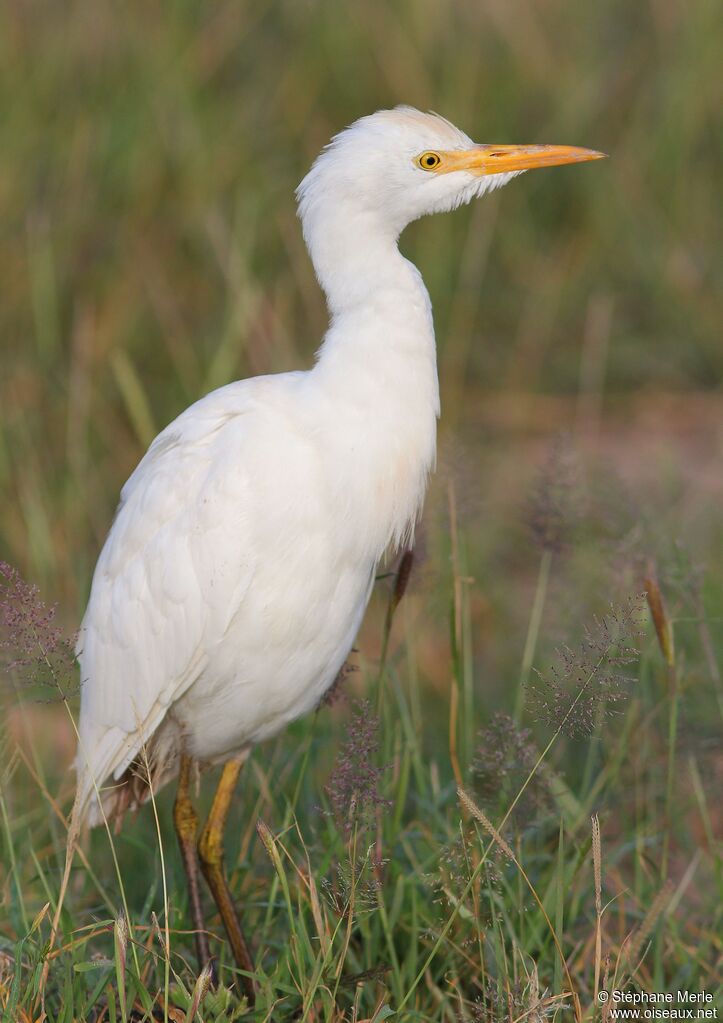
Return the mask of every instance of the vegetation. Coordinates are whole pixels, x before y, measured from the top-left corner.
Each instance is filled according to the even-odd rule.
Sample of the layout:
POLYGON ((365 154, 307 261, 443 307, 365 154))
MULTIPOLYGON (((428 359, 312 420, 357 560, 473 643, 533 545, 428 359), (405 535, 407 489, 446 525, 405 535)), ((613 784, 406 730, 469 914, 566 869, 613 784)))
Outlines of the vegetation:
POLYGON ((481 140, 569 142, 604 149, 613 159, 587 168, 536 172, 465 211, 412 226, 403 247, 424 273, 436 310, 443 398, 440 460, 403 599, 394 562, 382 572, 354 662, 327 705, 251 756, 229 830, 227 860, 259 969, 258 1020, 517 1020, 609 1018, 600 989, 718 991, 721 949, 720 770, 720 673, 723 559, 719 457, 721 358, 714 293, 719 137, 713 129, 720 34, 714 0, 578 5, 565 0, 471 3, 240 3, 148 5, 33 0, 0 8, 0 85, 4 117, 0 183, 3 374, 0 380, 0 653, 3 663, 0 801, 0 1007, 6 1020, 229 1020, 245 1016, 218 918, 208 916, 222 984, 214 993, 198 975, 167 790, 116 835, 95 831, 76 857, 56 941, 49 943, 63 867, 78 689, 69 646, 121 484, 156 430, 202 393, 234 377, 307 365, 325 326, 325 313, 294 217, 293 188, 328 135, 363 112, 402 101, 440 110, 481 140))

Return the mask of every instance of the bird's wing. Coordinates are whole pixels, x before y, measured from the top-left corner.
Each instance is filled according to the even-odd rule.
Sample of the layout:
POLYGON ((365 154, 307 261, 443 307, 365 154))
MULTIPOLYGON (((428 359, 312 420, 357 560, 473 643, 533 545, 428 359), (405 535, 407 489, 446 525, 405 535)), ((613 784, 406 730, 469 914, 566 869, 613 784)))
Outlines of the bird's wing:
POLYGON ((123 488, 119 508, 96 567, 88 606, 80 631, 77 649, 81 672, 81 711, 78 762, 80 804, 96 801, 95 789, 112 776, 119 778, 157 728, 169 707, 201 674, 211 649, 219 641, 247 591, 254 571, 253 554, 244 543, 244 509, 248 504, 250 482, 243 470, 243 451, 254 416, 254 389, 241 382, 221 389, 194 404, 158 436, 123 488))

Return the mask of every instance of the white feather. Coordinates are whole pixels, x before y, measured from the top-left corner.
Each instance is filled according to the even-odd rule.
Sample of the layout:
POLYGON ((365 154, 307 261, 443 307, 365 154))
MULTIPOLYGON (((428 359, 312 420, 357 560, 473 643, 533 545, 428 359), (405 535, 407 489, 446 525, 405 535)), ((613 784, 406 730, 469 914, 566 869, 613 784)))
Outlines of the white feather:
POLYGON ((397 237, 406 224, 424 213, 452 207, 491 187, 491 179, 453 173, 434 180, 414 166, 410 156, 430 146, 467 147, 471 140, 443 119, 406 108, 366 117, 336 138, 302 182, 298 194, 305 239, 329 305, 331 322, 313 370, 252 379, 219 389, 190 407, 158 436, 122 490, 119 510, 97 564, 78 645, 82 679, 78 813, 97 823, 101 814, 96 789, 120 777, 144 747, 161 783, 174 773, 181 748, 203 761, 220 761, 274 734, 318 702, 346 659, 367 605, 376 566, 387 548, 399 545, 409 534, 420 511, 434 456, 439 403, 431 304, 418 271, 398 252, 397 237))

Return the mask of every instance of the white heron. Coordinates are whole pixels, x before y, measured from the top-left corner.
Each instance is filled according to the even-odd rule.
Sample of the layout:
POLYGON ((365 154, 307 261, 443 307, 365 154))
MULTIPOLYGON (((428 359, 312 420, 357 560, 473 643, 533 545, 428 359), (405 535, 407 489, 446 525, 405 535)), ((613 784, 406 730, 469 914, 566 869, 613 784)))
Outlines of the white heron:
POLYGON ((409 223, 426 214, 451 210, 504 184, 524 170, 596 159, 605 154, 575 147, 542 145, 479 145, 441 116, 401 107, 362 117, 330 142, 296 190, 304 237, 329 309, 330 324, 312 369, 233 382, 201 398, 158 435, 122 490, 119 509, 97 563, 77 648, 82 680, 76 821, 93 824, 141 803, 174 775, 180 775, 174 817, 187 876, 199 960, 209 960, 197 876, 198 855, 253 1001, 253 965, 223 872, 223 827, 237 777, 249 750, 316 706, 344 663, 364 615, 379 559, 409 535, 420 512, 434 458, 439 399, 431 302, 417 268, 399 253, 398 236, 409 223), (192 764, 225 764, 209 818, 196 845, 197 819, 188 791, 192 764))

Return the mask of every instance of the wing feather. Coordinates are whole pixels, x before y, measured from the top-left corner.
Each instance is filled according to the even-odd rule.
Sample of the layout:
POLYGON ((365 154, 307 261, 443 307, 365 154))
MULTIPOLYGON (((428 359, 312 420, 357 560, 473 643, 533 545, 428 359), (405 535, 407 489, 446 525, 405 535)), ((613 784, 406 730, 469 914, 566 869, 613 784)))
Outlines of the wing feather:
POLYGON ((96 566, 89 602, 78 639, 82 687, 78 768, 80 814, 98 817, 95 787, 121 775, 161 723, 169 707, 198 678, 215 643, 219 641, 246 594, 254 572, 254 558, 244 544, 243 518, 250 485, 244 471, 243 452, 256 405, 251 382, 240 382, 218 390, 192 406, 159 435, 124 486, 115 520, 96 566))

